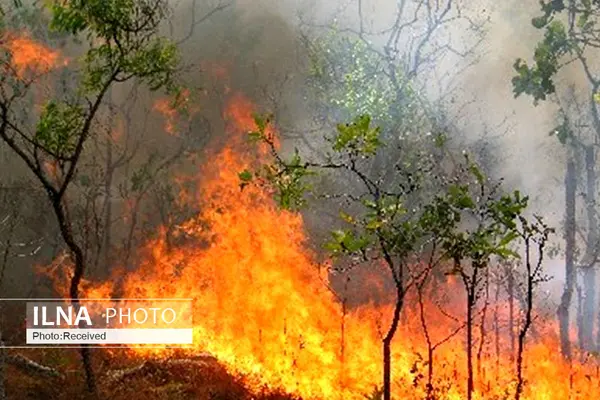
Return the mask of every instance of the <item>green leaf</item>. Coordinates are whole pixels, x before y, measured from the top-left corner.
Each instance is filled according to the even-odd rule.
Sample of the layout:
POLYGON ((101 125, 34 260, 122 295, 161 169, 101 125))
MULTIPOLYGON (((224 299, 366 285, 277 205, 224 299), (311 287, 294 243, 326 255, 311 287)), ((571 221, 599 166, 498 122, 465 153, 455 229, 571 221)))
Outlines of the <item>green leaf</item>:
POLYGON ((340 211, 340 218, 346 222, 351 224, 355 224, 356 222, 355 218, 348 214, 342 211, 340 211))
POLYGON ((475 163, 471 163, 469 167, 470 170, 472 174, 476 177, 477 181, 479 184, 483 184, 485 181, 485 177, 483 173, 480 169, 475 163))
POLYGON ((531 24, 536 28, 538 29, 542 29, 548 22, 548 18, 545 16, 538 16, 540 17, 535 17, 531 20, 531 24))
POLYGON ((243 182, 241 183, 248 183, 252 181, 253 177, 253 173, 247 170, 244 170, 238 174, 239 179, 243 182))
POLYGON ((37 125, 34 138, 38 145, 52 153, 53 155, 61 157, 68 157, 74 150, 84 124, 84 114, 82 108, 77 105, 71 105, 54 101, 49 101, 44 107, 37 125))
POLYGON ((513 231, 510 231, 501 239, 498 245, 498 247, 502 248, 508 245, 518 237, 518 233, 513 231))
POLYGON ((495 254, 505 259, 512 258, 519 259, 520 255, 514 251, 510 249, 506 248, 496 249, 495 254))
POLYGON ((248 133, 249 138, 253 141, 260 141, 264 136, 261 132, 257 131, 252 131, 248 133))
POLYGON ((376 230, 383 226, 383 221, 376 219, 371 219, 373 220, 369 221, 365 227, 369 230, 376 230))

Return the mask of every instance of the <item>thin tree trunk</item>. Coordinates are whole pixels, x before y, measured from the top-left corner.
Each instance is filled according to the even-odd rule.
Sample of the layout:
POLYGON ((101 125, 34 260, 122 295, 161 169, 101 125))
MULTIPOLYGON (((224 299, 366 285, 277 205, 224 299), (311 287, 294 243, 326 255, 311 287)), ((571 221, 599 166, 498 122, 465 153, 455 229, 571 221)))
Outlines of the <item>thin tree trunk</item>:
POLYGON ((434 349, 428 327, 427 322, 425 318, 425 312, 423 298, 423 287, 425 284, 426 280, 417 285, 417 291, 419 306, 421 327, 423 331, 426 340, 427 346, 427 355, 428 365, 427 378, 426 395, 426 399, 429 400, 433 399, 433 372, 434 374, 433 363, 434 349))
POLYGON ((584 301, 583 298, 583 294, 580 283, 576 281, 575 289, 577 296, 576 318, 577 330, 577 336, 578 344, 579 348, 584 348, 584 326, 583 305, 584 301))
POLYGON ((522 393, 524 384, 523 377, 523 356, 525 345, 525 341, 527 333, 532 323, 533 298, 534 280, 534 275, 531 264, 530 255, 530 243, 527 239, 525 245, 526 256, 525 265, 527 274, 526 301, 525 314, 523 324, 519 333, 518 341, 517 362, 517 384, 515 396, 515 400, 520 400, 522 393))
MULTIPOLYGON (((599 327, 596 333, 597 334, 596 339, 596 351, 600 352, 600 304, 598 304, 597 324, 598 328, 599 327)), ((600 295, 599 298, 600 300, 600 295)))
POLYGON ((586 205, 586 209, 588 225, 586 260, 583 273, 584 285, 583 305, 582 310, 583 314, 582 325, 582 345, 583 349, 590 351, 594 350, 594 320, 596 304, 595 298, 596 286, 596 279, 595 260, 597 256, 598 232, 595 198, 596 192, 595 153, 594 147, 588 146, 586 149, 586 176, 587 182, 586 205))
POLYGON ((112 215, 112 184, 114 172, 112 152, 112 138, 107 138, 107 155, 106 166, 105 189, 104 187, 105 194, 104 217, 104 231, 103 244, 102 244, 104 255, 103 259, 105 272, 109 272, 111 261, 110 255, 111 251, 112 215))
POLYGON ((396 301, 395 303, 392 321, 389 329, 383 340, 383 394, 384 400, 391 400, 391 344, 399 325, 400 317, 404 299, 403 281, 399 280, 396 283, 396 301))
MULTIPOLYGON (((61 198, 54 198, 52 204, 57 217, 60 229, 63 239, 72 253, 74 260, 74 269, 70 284, 69 295, 76 310, 79 306, 79 286, 84 275, 85 271, 85 261, 83 252, 81 248, 76 242, 73 235, 71 224, 66 215, 61 198)), ((86 382, 88 390, 92 395, 96 396, 97 392, 96 387, 96 383, 92 365, 90 349, 87 345, 82 345, 81 350, 82 360, 86 377, 86 382)))
POLYGON ((575 281, 574 267, 575 249, 575 234, 576 226, 575 222, 576 192, 576 173, 574 161, 570 159, 567 164, 567 170, 565 180, 565 212, 566 216, 565 237, 565 284, 560 305, 557 312, 560 326, 560 330, 561 352, 565 358, 571 359, 571 346, 569 336, 569 309, 571 305, 575 281))
POLYGON ((473 331, 473 313, 474 295, 469 290, 467 301, 467 366, 468 371, 467 388, 467 400, 472 400, 474 388, 473 365, 472 357, 473 357, 472 351, 473 331))
MULTIPOLYGON (((6 349, 4 346, 4 341, 0 338, 0 400, 7 400, 7 397, 5 385, 5 380, 6 360, 6 349)), ((2 331, 0 328, 0 337, 2 336, 2 331)))
POLYGON ((514 361, 515 352, 516 348, 516 340, 514 324, 514 276, 513 271, 511 267, 507 267, 508 271, 508 286, 507 290, 509 298, 509 331, 511 348, 510 351, 510 358, 511 362, 514 361))
POLYGON ((484 348, 485 344, 485 338, 487 334, 486 329, 486 324, 487 312, 489 304, 489 269, 486 269, 485 286, 485 299, 484 304, 482 309, 482 313, 480 325, 480 339, 477 354, 477 367, 478 375, 482 374, 482 369, 481 362, 484 348))
POLYGON ((467 316, 466 327, 467 331, 466 335, 467 357, 467 371, 468 375, 467 380, 467 400, 472 400, 473 396, 474 388, 473 352, 473 314, 477 299, 478 279, 478 273, 482 265, 474 263, 473 266, 473 272, 471 276, 464 275, 462 276, 467 294, 467 316))
POLYGON ((498 283, 496 284, 494 302, 495 300, 494 315, 494 323, 495 339, 496 371, 496 379, 499 380, 500 358, 500 339, 499 308, 500 290, 500 286, 498 283))

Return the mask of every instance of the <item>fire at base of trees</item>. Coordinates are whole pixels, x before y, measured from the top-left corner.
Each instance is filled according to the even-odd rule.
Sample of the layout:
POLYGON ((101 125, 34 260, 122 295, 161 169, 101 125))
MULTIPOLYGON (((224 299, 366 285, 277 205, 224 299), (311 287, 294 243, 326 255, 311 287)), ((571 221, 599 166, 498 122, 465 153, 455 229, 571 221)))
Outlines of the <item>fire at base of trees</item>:
MULTIPOLYGON (((504 60, 516 75, 502 78, 513 86, 515 97, 528 94, 537 106, 553 100, 558 122, 549 134, 560 139, 560 159, 565 158, 564 221, 548 221, 545 206, 502 178, 499 143, 490 135, 475 139, 459 114, 471 104, 457 88, 472 83, 459 74, 477 67, 492 19, 456 0, 412 0, 390 5, 358 0, 326 17, 330 4, 305 4, 293 24, 267 0, 259 5, 220 1, 208 5, 194 0, 177 4, 163 0, 17 1, 0 6, 0 155, 6 167, 0 177, 0 289, 3 297, 70 297, 75 305, 86 298, 193 298, 194 346, 184 349, 136 346, 122 349, 0 349, 0 398, 36 398, 303 399, 588 399, 597 394, 600 335, 597 290, 596 146, 600 125, 597 108, 600 83, 594 71, 599 7, 590 1, 541 2, 541 14, 530 22, 545 34, 534 50, 533 62, 504 60), (554 258, 565 259, 565 283, 559 305, 544 296, 551 281, 546 264, 554 258), (571 87, 560 74, 564 68, 577 69, 590 88, 571 87)), ((2 341, 8 342, 23 326, 18 311, 3 303, 2 341)))

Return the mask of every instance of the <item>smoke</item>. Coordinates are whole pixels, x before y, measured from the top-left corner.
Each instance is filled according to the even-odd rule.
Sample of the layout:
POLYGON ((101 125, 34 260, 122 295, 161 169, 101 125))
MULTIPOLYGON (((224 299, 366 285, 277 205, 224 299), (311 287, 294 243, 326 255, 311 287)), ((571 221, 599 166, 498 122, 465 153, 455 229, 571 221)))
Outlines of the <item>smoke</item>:
MULTIPOLYGON (((496 177, 503 177, 510 187, 518 188, 532 196, 532 207, 555 223, 559 223, 562 213, 561 178, 564 164, 562 147, 547 134, 556 124, 556 107, 550 103, 533 107, 530 97, 513 98, 511 83, 514 60, 519 57, 529 59, 541 34, 531 26, 530 20, 538 11, 538 4, 513 1, 500 3, 488 0, 474 2, 454 1, 452 6, 461 8, 461 19, 449 23, 437 32, 436 43, 449 43, 456 50, 473 48, 474 54, 467 56, 448 53, 431 63, 423 73, 429 81, 425 89, 431 101, 443 93, 445 112, 454 117, 453 124, 467 147, 483 142, 494 143, 490 156, 496 158, 496 177), (469 22, 481 24, 481 31, 475 32, 469 22), (480 33, 482 41, 476 44, 480 33)), ((230 83, 260 102, 269 110, 277 107, 284 125, 301 129, 308 109, 302 101, 303 69, 306 65, 306 58, 300 41, 298 24, 300 20, 306 25, 319 26, 335 21, 342 28, 360 29, 359 12, 363 15, 363 29, 383 32, 392 25, 397 12, 397 2, 383 0, 357 1, 330 1, 304 0, 274 1, 270 0, 254 1, 245 0, 237 2, 196 27, 194 34, 182 47, 187 61, 217 61, 228 66, 230 83)), ((189 4, 178 4, 177 25, 181 27, 175 36, 184 35, 190 22, 189 4)), ((423 33, 425 26, 421 23, 412 31, 407 31, 401 39, 399 48, 407 47, 412 37, 423 33)), ((387 35, 372 36, 375 46, 383 47, 387 35)), ((410 1, 405 15, 411 16, 410 1)), ((207 12, 211 10, 212 5, 206 5, 207 12)))
MULTIPOLYGON (((222 131, 222 105, 228 88, 240 90, 260 105, 263 111, 275 111, 282 133, 288 137, 284 147, 302 146, 301 136, 313 117, 311 108, 304 98, 307 59, 301 33, 335 21, 339 27, 360 29, 359 14, 363 16, 363 29, 384 33, 372 38, 375 45, 381 48, 385 45, 385 31, 393 24, 399 2, 384 0, 283 0, 218 0, 203 2, 191 0, 173 1, 174 17, 164 28, 165 34, 178 41, 186 68, 183 78, 187 84, 202 94, 200 117, 194 122, 203 128, 191 129, 191 139, 201 144, 222 131)), ((496 158, 494 176, 506 178, 507 187, 520 189, 532 197, 532 210, 546 217, 549 223, 556 226, 561 223, 563 211, 562 180, 564 151, 554 138, 549 138, 548 133, 556 124, 556 107, 550 103, 534 107, 529 98, 513 99, 510 79, 513 74, 512 65, 516 57, 529 58, 540 35, 529 23, 539 7, 536 2, 479 0, 474 2, 453 0, 453 5, 461 7, 463 19, 452 22, 436 33, 438 43, 448 41, 456 48, 476 44, 478 39, 467 21, 483 22, 482 41, 474 49, 474 55, 465 57, 447 52, 446 56, 434 60, 426 71, 424 93, 433 101, 438 100, 442 92, 447 94, 442 101, 461 145, 471 150, 485 142, 490 158, 496 158)), ((146 148, 132 161, 141 166, 151 153, 158 150, 176 151, 175 138, 165 138, 162 121, 159 115, 153 115, 148 123, 138 123, 138 130, 143 132, 146 148)), ((421 22, 413 32, 406 31, 400 41, 399 49, 408 48, 411 38, 423 33, 424 26, 421 22)), ((119 171, 113 182, 115 192, 128 178, 125 171, 119 171)), ((321 216, 311 219, 320 227, 330 227, 330 218, 321 216)), ((115 101, 129 96, 129 88, 119 88, 113 94, 115 101)), ((152 108, 150 97, 140 97, 141 108, 152 108)), ((132 119, 143 121, 142 110, 132 119)), ((407 15, 416 10, 407 7, 407 15)), ((320 132, 311 136, 311 141, 319 136, 320 132)))
MULTIPOLYGON (((460 6, 462 18, 450 23, 436 33, 435 43, 448 43, 455 49, 472 49, 473 53, 466 55, 449 53, 431 62, 424 72, 424 94, 433 102, 442 101, 444 117, 449 118, 458 145, 479 153, 493 168, 493 178, 504 178, 507 189, 518 189, 531 197, 531 212, 542 215, 551 226, 561 227, 564 206, 562 180, 564 172, 565 151, 555 138, 549 137, 549 132, 557 125, 557 106, 547 101, 535 107, 527 95, 515 100, 512 90, 513 62, 519 57, 529 61, 542 34, 529 23, 540 7, 536 2, 479 0, 474 2, 454 1, 453 6, 460 6)), ((299 25, 317 27, 335 22, 341 29, 348 28, 357 31, 361 28, 359 13, 363 18, 362 29, 384 32, 394 23, 398 2, 381 0, 348 1, 290 0, 239 0, 195 28, 193 34, 182 46, 186 62, 207 66, 207 62, 215 62, 227 69, 226 84, 243 91, 268 110, 277 112, 278 122, 284 134, 288 130, 300 132, 308 126, 312 117, 310 105, 302 98, 307 59, 301 41, 299 25)), ((548 265, 547 271, 554 279, 542 288, 553 302, 557 302, 562 284, 562 260, 557 260, 548 265)), ((188 10, 192 2, 178 5, 176 37, 185 36, 192 18, 188 10)), ((323 214, 309 215, 307 219, 317 233, 330 226, 334 218, 323 214)), ((423 22, 400 38, 399 49, 408 48, 413 38, 424 33, 425 26, 423 22)), ((206 70, 190 72, 189 78, 206 87, 215 79, 206 70)), ((372 36, 373 43, 381 48, 385 45, 386 35, 372 36)), ((572 73, 565 78, 580 86, 582 80, 572 73)), ((300 145, 298 139, 288 139, 288 147, 300 145)), ((405 13, 416 12, 409 5, 405 13)), ((207 4, 207 12, 213 7, 207 4)))
MULTIPOLYGON (((514 99, 511 83, 514 60, 519 57, 529 60, 541 35, 529 22, 537 14, 539 6, 536 2, 529 4, 515 0, 500 3, 490 0, 471 2, 452 0, 453 10, 460 8, 459 16, 435 32, 432 42, 438 45, 448 44, 453 49, 427 63, 422 71, 423 93, 433 102, 440 100, 445 118, 449 120, 458 145, 479 153, 493 166, 493 178, 504 178, 508 189, 518 189, 531 196, 531 211, 543 215, 552 226, 560 226, 563 212, 562 180, 564 160, 564 150, 556 139, 547 136, 556 124, 557 106, 544 102, 535 108, 528 96, 514 99), (468 54, 457 54, 461 51, 473 51, 468 54)), ((185 62, 194 66, 185 78, 203 88, 226 85, 243 91, 267 110, 275 112, 284 135, 289 131, 302 135, 312 118, 310 105, 303 98, 307 59, 299 32, 314 31, 333 22, 342 29, 363 30, 382 33, 368 38, 382 50, 388 36, 385 32, 394 24, 399 3, 385 0, 341 1, 295 0, 238 0, 221 9, 224 2, 207 4, 193 15, 190 11, 196 1, 178 2, 170 34, 174 38, 189 37, 181 45, 185 62), (198 20, 215 9, 219 10, 191 31, 192 17, 198 20), (210 66, 218 65, 226 69, 225 79, 216 78, 210 66)), ((411 54, 410 47, 414 38, 426 33, 426 21, 421 21, 400 36, 398 48, 411 54)), ((418 9, 409 1, 404 10, 407 21, 418 9)), ((286 147, 303 146, 301 140, 291 138, 286 147)), ((214 108, 218 101, 213 98, 203 107, 214 108)), ((310 136, 315 141, 320 134, 310 136)))

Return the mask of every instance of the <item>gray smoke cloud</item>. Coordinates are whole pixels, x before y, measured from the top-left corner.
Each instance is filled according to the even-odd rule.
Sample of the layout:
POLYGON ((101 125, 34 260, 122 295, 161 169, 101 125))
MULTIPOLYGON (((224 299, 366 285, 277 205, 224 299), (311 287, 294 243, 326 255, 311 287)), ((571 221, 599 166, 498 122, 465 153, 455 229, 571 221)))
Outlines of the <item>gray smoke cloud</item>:
MULTIPOLYGON (((470 57, 448 54, 432 63, 426 73, 424 92, 432 102, 438 100, 443 91, 445 112, 453 117, 452 126, 459 138, 458 144, 470 150, 479 146, 489 147, 487 155, 495 160, 493 176, 504 178, 508 188, 521 190, 531 196, 531 210, 545 217, 550 224, 558 227, 562 222, 564 205, 563 182, 565 158, 564 148, 547 134, 557 123, 557 105, 547 102, 534 107, 529 97, 514 99, 511 84, 514 60, 519 57, 530 60, 534 48, 541 35, 529 22, 538 12, 538 2, 480 0, 474 1, 453 1, 453 7, 461 6, 461 19, 449 24, 436 33, 438 43, 447 42, 457 49, 478 43, 470 57), (469 22, 482 23, 480 31, 474 32, 469 22)), ((363 17, 362 28, 374 31, 385 31, 393 24, 399 4, 406 3, 407 16, 416 10, 412 1, 366 0, 337 1, 327 0, 238 0, 229 7, 216 13, 204 23, 196 27, 191 37, 183 46, 185 57, 191 62, 204 61, 223 61, 227 66, 231 86, 243 91, 267 109, 278 108, 281 123, 292 130, 303 131, 311 117, 310 108, 302 99, 303 75, 306 61, 299 35, 300 21, 316 26, 330 24, 333 20, 341 28, 361 29, 359 14, 363 17)), ((556 300, 562 287, 563 261, 557 260, 547 265, 547 272, 556 278, 544 288, 556 300)), ((176 36, 185 36, 191 17, 189 10, 193 2, 178 3, 176 36)), ((399 40, 401 50, 409 46, 412 38, 424 33, 425 23, 420 23, 399 40)), ((577 86, 583 84, 580 76, 571 73, 562 77, 577 86)), ((374 45, 384 48, 386 35, 372 37, 374 45)), ((207 13, 215 5, 206 4, 207 13)))

